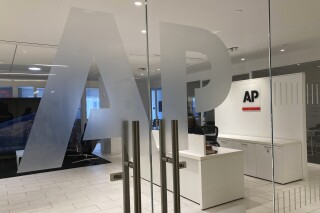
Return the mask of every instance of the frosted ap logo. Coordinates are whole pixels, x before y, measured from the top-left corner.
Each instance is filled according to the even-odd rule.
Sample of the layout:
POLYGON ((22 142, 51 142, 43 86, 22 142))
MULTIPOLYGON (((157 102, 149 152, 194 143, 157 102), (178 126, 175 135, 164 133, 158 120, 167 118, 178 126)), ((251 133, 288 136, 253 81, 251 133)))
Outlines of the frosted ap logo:
MULTIPOLYGON (((91 11, 77 8, 71 8, 53 64, 63 64, 67 67, 52 67, 50 75, 25 149, 24 154, 18 169, 18 173, 61 167, 69 140, 89 71, 93 64, 99 68, 102 81, 107 91, 110 103, 110 108, 91 111, 84 138, 85 140, 121 137, 122 121, 140 120, 140 126, 141 154, 146 154, 148 142, 148 120, 121 38, 116 24, 113 15, 108 13, 91 11)), ((187 139, 187 109, 185 105, 187 101, 186 78, 186 65, 185 61, 186 51, 194 51, 206 54, 211 64, 210 83, 205 87, 196 90, 197 112, 203 112, 208 111, 218 106, 223 102, 230 90, 232 77, 231 70, 231 62, 227 49, 221 40, 207 30, 186 26, 167 23, 160 23, 161 62, 161 72, 163 95, 163 105, 164 119, 170 120, 175 119, 179 120, 179 140, 187 139)))

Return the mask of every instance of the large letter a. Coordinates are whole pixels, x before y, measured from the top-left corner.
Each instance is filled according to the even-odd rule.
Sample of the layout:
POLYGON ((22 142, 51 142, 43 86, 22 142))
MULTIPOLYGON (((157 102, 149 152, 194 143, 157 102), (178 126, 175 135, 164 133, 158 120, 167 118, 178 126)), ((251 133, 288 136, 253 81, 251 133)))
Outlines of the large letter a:
MULTIPOLYGON (((65 65, 68 67, 52 67, 48 80, 24 153, 18 172, 19 173, 61 167, 62 165, 74 122, 88 74, 94 58, 99 68, 105 86, 108 92, 111 108, 101 111, 103 115, 98 131, 92 132, 86 138, 93 137, 100 132, 98 138, 105 137, 103 138, 117 137, 121 136, 121 122, 124 120, 140 120, 140 129, 147 132, 148 126, 148 122, 144 108, 124 50, 116 24, 112 15, 106 13, 89 11, 81 9, 72 8, 69 15, 54 62, 54 64, 65 65)), ((141 134, 141 150, 148 150, 142 146, 147 145, 148 138, 146 134, 141 134)))

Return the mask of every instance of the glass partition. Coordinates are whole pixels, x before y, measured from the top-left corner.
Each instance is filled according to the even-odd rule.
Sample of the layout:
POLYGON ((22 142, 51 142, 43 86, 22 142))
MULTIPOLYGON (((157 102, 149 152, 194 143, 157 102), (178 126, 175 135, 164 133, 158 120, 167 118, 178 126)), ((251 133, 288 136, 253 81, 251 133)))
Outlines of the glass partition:
POLYGON ((195 0, 93 1, 77 0, 39 2, 34 0, 24 1, 1 1, 0 13, 0 189, 0 207, 5 212, 25 211, 64 212, 70 211, 97 212, 121 212, 128 207, 138 209, 137 198, 141 198, 142 212, 175 212, 178 198, 182 212, 300 212, 317 211, 320 193, 319 174, 320 155, 318 142, 320 138, 319 87, 320 51, 319 2, 315 0, 303 1, 195 0), (176 160, 174 145, 179 142, 179 169, 173 170, 172 162, 176 160), (141 195, 131 188, 141 181, 141 195), (172 191, 178 186, 181 196, 173 197, 172 191), (140 148, 132 146, 136 138, 140 138, 140 148), (159 187, 165 184, 163 176, 167 178, 165 194, 159 187), (123 172, 133 166, 134 175, 123 172), (133 126, 132 121, 139 121, 139 131, 133 126), (140 180, 136 163, 140 159, 140 180), (178 120, 177 132, 174 126, 172 120, 178 120), (133 155, 138 149, 140 156, 133 155), (123 182, 114 181, 124 178, 123 182))
MULTIPOLYGON (((162 106, 166 132, 166 150, 170 154, 171 144, 170 123, 171 119, 177 119, 179 123, 180 160, 186 162, 187 168, 180 170, 180 184, 181 200, 189 204, 181 206, 183 212, 267 212, 273 212, 272 162, 271 149, 270 79, 268 75, 263 78, 253 79, 253 71, 269 68, 268 61, 269 44, 268 35, 268 2, 244 1, 192 1, 148 1, 149 16, 150 52, 150 59, 151 87, 155 89, 161 87, 163 98, 162 106), (220 155, 218 166, 216 161, 212 159, 220 155), (234 159, 228 159, 226 153, 234 159), (204 161, 196 161, 196 157, 204 161)), ((153 158, 154 182, 160 185, 159 168, 159 153, 154 153, 153 158)), ((168 181, 168 188, 173 190, 173 185, 168 181)), ((169 164, 168 179, 172 178, 169 164)), ((155 201, 161 202, 160 198, 155 197, 155 201)), ((153 129, 153 134, 157 136, 157 131, 153 129)), ((169 208, 173 208, 173 203, 169 203, 169 208)))
MULTIPOLYGON (((300 1, 271 1, 271 37, 272 51, 271 60, 272 64, 274 124, 275 150, 275 181, 278 183, 285 179, 293 182, 284 186, 276 184, 276 207, 277 211, 295 212, 296 211, 319 211, 319 191, 320 193, 319 176, 320 172, 319 161, 318 143, 319 115, 318 95, 320 46, 319 42, 320 36, 320 29, 318 25, 320 18, 319 14, 316 9, 320 7, 320 1, 314 1, 302 2, 300 1), (279 144, 279 137, 283 142, 285 138, 288 144, 279 144), (291 168, 287 161, 295 162, 295 166, 291 168), (284 153, 286 157, 282 158, 280 153, 284 153)), ((261 75, 265 72, 262 70, 256 72, 257 75, 261 75)))

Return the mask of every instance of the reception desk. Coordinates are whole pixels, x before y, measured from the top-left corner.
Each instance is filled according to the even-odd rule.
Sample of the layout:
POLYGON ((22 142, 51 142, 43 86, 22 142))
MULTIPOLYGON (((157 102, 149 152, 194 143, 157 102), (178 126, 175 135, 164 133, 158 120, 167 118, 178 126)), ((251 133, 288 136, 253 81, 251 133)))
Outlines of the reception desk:
MULTIPOLYGON (((243 151, 220 147, 216 149, 218 153, 210 155, 205 155, 205 140, 204 136, 189 134, 189 150, 180 151, 180 162, 185 160, 187 167, 180 170, 180 195, 199 204, 202 210, 225 203, 245 197, 244 196, 244 172, 243 151)), ((153 155, 153 176, 155 184, 160 185, 160 171, 159 152, 153 155)), ((173 190, 172 179, 172 165, 168 163, 167 166, 167 184, 168 190, 173 190)), ((153 135, 157 146, 158 146, 158 131, 153 131, 153 135)), ((144 176, 145 172, 142 172, 142 177, 148 179, 148 177, 144 176)), ((170 152, 166 156, 171 157, 170 152)))

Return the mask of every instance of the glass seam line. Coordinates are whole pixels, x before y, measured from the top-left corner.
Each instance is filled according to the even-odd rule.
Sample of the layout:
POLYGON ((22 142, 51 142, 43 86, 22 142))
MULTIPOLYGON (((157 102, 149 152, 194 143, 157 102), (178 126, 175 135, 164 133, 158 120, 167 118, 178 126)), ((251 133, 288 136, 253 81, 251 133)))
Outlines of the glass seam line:
POLYGON ((145 0, 145 15, 146 35, 146 43, 147 63, 147 77, 148 103, 149 103, 147 108, 148 114, 148 120, 149 126, 148 124, 149 130, 148 128, 149 140, 149 152, 150 172, 150 189, 151 197, 150 195, 151 203, 151 211, 152 213, 154 212, 153 193, 153 179, 152 152, 152 144, 151 135, 152 127, 151 129, 152 121, 151 111, 150 107, 152 107, 151 92, 150 77, 150 73, 149 54, 149 37, 148 18, 148 7, 147 0, 145 0))
POLYGON ((272 91, 273 93, 272 86, 273 83, 272 78, 272 71, 271 67, 272 63, 271 50, 272 46, 271 48, 271 0, 268 0, 268 32, 269 58, 269 65, 268 63, 269 68, 270 88, 270 111, 271 131, 271 135, 272 163, 272 178, 273 198, 273 210, 275 213, 275 182, 274 175, 275 171, 274 164, 274 139, 273 120, 273 96, 272 91))

